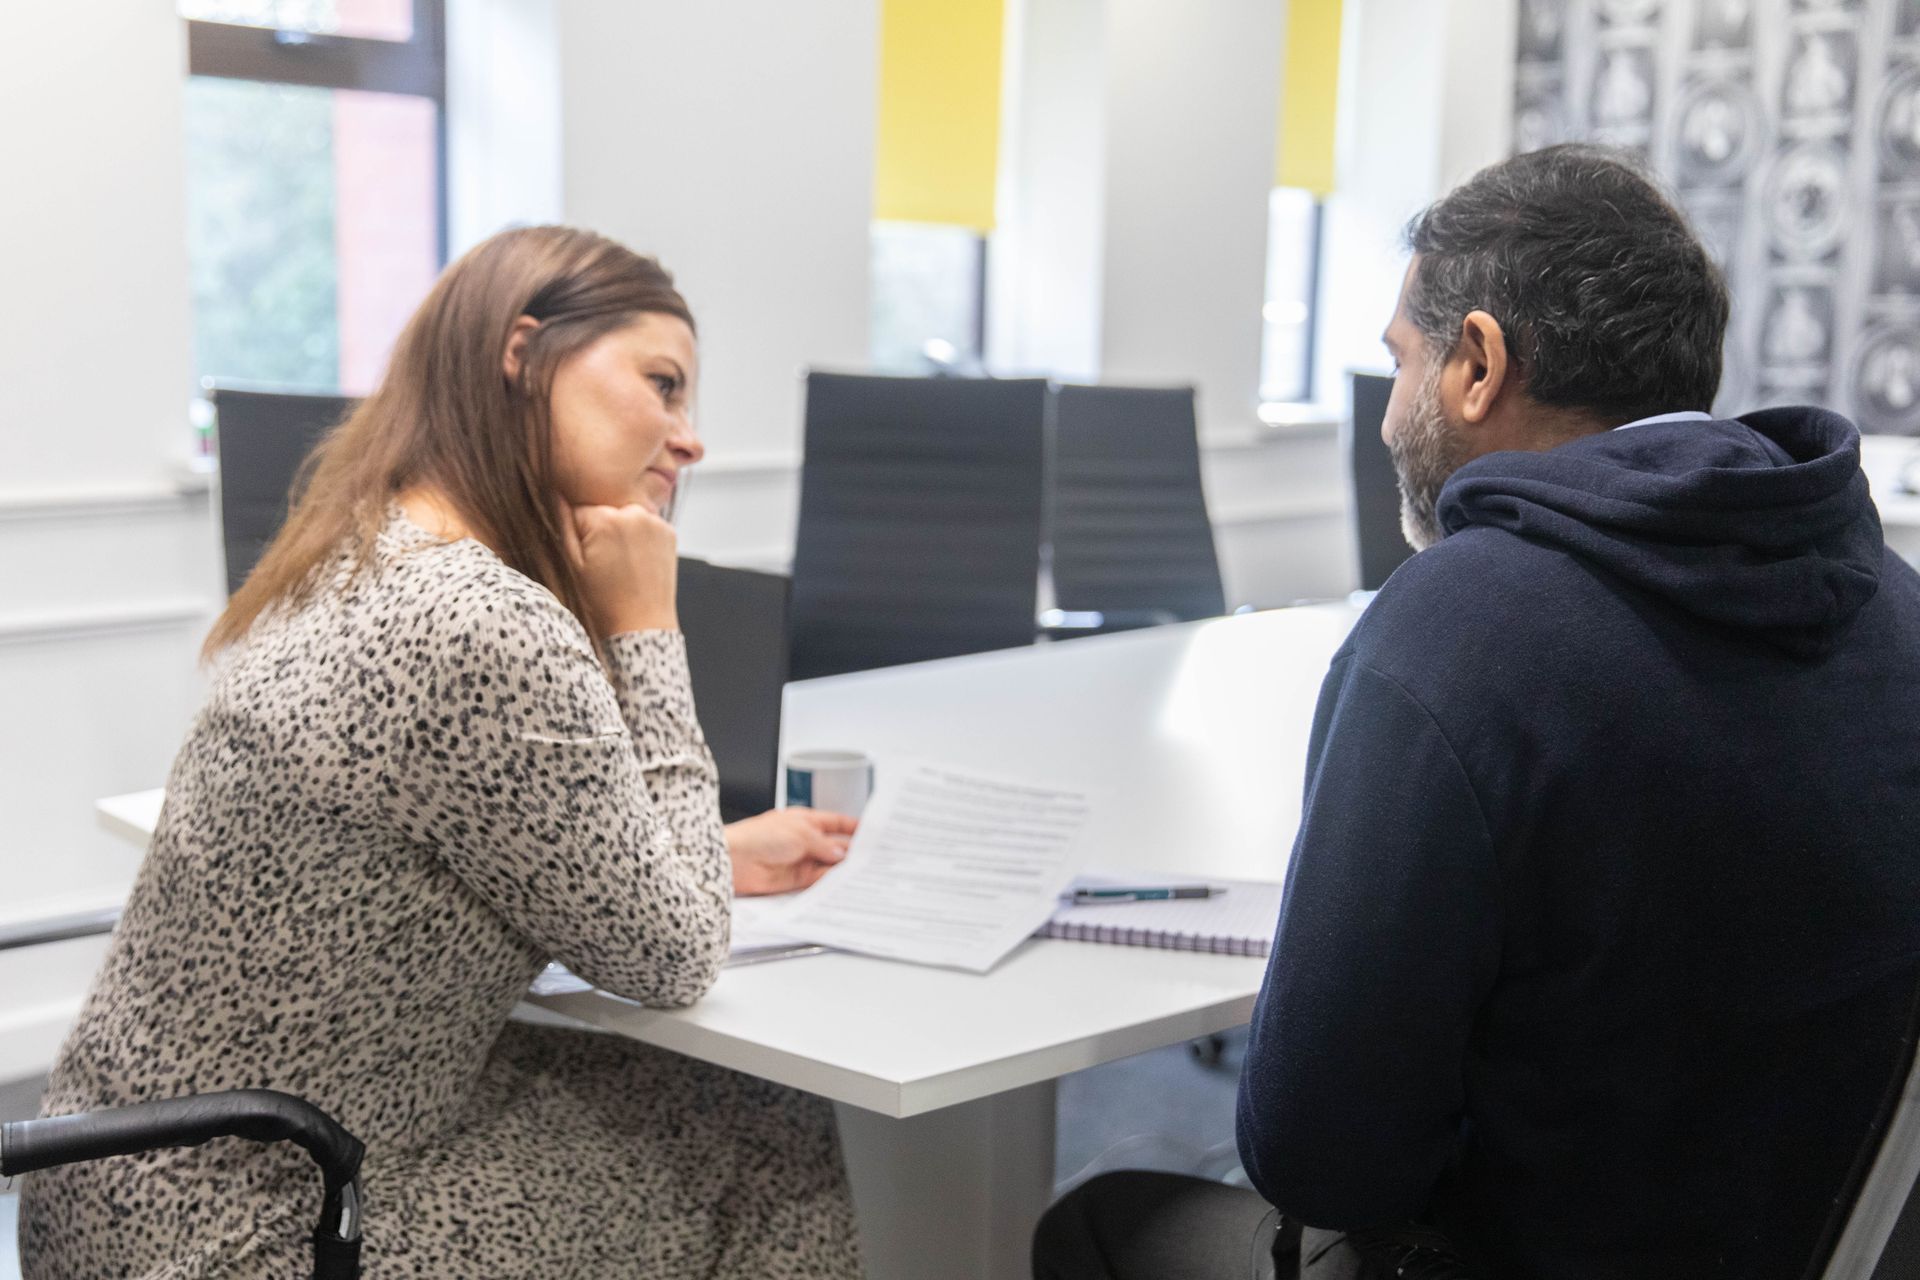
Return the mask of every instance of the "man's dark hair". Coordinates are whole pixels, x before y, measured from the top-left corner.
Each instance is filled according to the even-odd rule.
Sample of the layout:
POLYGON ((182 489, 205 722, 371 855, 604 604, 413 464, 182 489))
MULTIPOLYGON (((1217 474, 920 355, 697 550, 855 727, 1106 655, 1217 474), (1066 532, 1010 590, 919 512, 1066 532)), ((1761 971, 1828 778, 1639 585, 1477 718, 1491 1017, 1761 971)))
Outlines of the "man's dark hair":
POLYGON ((1482 309, 1499 321, 1526 392, 1539 403, 1624 419, 1671 411, 1709 409, 1719 386, 1729 300, 1724 278, 1682 215, 1627 154, 1608 148, 1578 144, 1551 147, 1492 165, 1421 213, 1407 226, 1406 239, 1419 261, 1405 300, 1408 317, 1437 351, 1452 352, 1468 312, 1482 309))

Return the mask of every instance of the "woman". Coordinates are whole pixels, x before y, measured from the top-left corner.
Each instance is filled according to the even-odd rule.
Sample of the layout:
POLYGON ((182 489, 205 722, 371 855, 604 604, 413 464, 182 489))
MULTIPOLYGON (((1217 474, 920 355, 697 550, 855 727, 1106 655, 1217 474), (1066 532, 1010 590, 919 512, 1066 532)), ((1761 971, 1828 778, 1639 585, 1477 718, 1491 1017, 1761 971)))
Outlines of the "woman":
MULTIPOLYGON (((823 1101, 613 1037, 508 1022, 509 1011, 551 957, 612 992, 654 1005, 686 1005, 709 988, 727 954, 731 895, 803 886, 842 856, 851 820, 797 810, 721 827, 713 766, 696 722, 675 615, 675 536, 661 513, 702 450, 689 421, 697 368, 692 316, 659 265, 600 237, 560 227, 497 235, 447 270, 399 339, 385 383, 322 446, 289 522, 209 636, 217 676, 168 781, 168 804, 107 959, 54 1071, 46 1110, 61 1113, 247 1086, 273 1087, 316 1101, 366 1141, 366 1274, 376 1277, 839 1277, 859 1274, 852 1213, 830 1109, 823 1101)), ((23 1272, 31 1280, 132 1275, 286 1277, 304 1274, 318 1179, 298 1153, 228 1141, 34 1175, 22 1209, 23 1272)))

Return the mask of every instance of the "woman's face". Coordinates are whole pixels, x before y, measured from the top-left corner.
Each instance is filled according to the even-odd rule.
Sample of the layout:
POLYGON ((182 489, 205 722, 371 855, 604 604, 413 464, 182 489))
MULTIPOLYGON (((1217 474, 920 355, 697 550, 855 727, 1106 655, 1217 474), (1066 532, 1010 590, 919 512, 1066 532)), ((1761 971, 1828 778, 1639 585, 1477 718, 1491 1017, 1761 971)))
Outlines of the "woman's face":
POLYGON ((607 333, 565 361, 555 373, 551 393, 555 475, 559 495, 572 506, 641 504, 662 515, 669 510, 682 473, 705 453, 694 431, 691 415, 697 376, 696 342, 690 329, 679 317, 648 312, 618 330, 607 333))

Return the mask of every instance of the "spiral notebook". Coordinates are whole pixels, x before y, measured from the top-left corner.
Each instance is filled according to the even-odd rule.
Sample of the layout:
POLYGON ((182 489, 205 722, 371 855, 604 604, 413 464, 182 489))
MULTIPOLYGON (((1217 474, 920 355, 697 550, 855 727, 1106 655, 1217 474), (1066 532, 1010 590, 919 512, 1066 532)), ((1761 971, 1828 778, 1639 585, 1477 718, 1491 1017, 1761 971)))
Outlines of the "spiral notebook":
MULTIPOLYGON (((1276 882, 1207 879, 1206 883, 1227 891, 1208 898, 1079 905, 1065 902, 1036 936, 1059 939, 1257 957, 1268 956, 1279 916, 1283 886, 1276 882)), ((1086 875, 1075 881, 1074 887, 1108 887, 1119 884, 1149 886, 1195 882, 1193 877, 1150 875, 1086 875)))

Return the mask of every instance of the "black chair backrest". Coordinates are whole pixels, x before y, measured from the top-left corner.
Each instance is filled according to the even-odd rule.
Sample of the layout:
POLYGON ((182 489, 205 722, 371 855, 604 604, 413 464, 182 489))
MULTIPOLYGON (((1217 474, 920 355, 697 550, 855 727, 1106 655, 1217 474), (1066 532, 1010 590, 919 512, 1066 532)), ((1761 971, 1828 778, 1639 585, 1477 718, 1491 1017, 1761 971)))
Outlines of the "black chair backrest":
POLYGON ((1872 1274, 1871 1280, 1909 1280, 1920 1275, 1920 1182, 1916 1182, 1901 1210, 1872 1274))
POLYGON ((1353 505, 1359 554, 1360 585, 1363 590, 1378 590, 1395 569, 1413 554, 1402 532, 1398 483, 1392 457, 1380 434, 1394 380, 1388 376, 1352 374, 1351 406, 1346 447, 1353 490, 1353 505))
POLYGON ((218 388, 211 394, 216 412, 221 518, 228 592, 237 591, 287 518, 289 493, 300 466, 324 434, 345 417, 355 402, 345 397, 218 388))
POLYGON ((878 377, 814 372, 808 376, 800 511, 793 568, 792 677, 800 679, 1029 644, 1034 640, 1046 470, 1047 381, 1041 379, 993 380, 878 377))
POLYGON ((734 821, 775 807, 781 698, 788 671, 789 579, 782 575, 719 566, 683 556, 679 564, 678 613, 687 648, 697 715, 718 766, 722 820, 734 821))
POLYGON ((1062 385, 1056 395, 1051 521, 1052 573, 1056 601, 1062 610, 1126 614, 1160 612, 1182 621, 1225 613, 1224 589, 1202 486, 1193 389, 1062 385))
POLYGON ((1869 1139, 1833 1206, 1837 1216, 1829 1222, 1819 1253, 1805 1274, 1827 1280, 1909 1280, 1920 1273, 1920 1054, 1920 992, 1916 992, 1894 1078, 1889 1083, 1869 1139))

